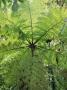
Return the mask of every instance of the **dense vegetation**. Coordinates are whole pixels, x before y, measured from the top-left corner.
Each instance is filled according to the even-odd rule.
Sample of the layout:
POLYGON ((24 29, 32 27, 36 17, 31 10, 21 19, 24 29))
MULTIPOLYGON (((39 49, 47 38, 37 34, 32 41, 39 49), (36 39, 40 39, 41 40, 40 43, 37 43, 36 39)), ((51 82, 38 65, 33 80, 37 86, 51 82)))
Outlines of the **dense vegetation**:
POLYGON ((0 0, 0 90, 67 90, 67 0, 0 0))

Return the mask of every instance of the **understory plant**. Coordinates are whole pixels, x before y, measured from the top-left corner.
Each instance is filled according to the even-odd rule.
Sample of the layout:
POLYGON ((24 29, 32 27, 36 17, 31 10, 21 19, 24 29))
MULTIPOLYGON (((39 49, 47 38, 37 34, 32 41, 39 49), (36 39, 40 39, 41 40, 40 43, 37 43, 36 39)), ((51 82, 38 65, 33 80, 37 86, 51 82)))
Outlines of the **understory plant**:
POLYGON ((66 90, 67 88, 67 12, 66 1, 62 3, 57 0, 56 1, 50 0, 50 3, 49 0, 1 0, 0 3, 0 90, 66 90))

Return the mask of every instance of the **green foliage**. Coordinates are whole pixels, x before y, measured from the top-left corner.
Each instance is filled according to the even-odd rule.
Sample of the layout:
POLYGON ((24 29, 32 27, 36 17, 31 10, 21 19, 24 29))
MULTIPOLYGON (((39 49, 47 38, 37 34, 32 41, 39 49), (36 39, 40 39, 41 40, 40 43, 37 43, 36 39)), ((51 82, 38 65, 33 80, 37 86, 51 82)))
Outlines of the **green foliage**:
POLYGON ((1 6, 0 11, 0 90, 63 90, 67 89, 66 83, 67 79, 67 9, 63 4, 63 7, 61 8, 55 3, 57 2, 52 2, 52 0, 50 0, 50 2, 47 0, 32 0, 34 1, 26 0, 14 0, 12 3, 12 0, 1 0, 0 2, 1 6), (3 10, 6 9, 5 11, 3 10))

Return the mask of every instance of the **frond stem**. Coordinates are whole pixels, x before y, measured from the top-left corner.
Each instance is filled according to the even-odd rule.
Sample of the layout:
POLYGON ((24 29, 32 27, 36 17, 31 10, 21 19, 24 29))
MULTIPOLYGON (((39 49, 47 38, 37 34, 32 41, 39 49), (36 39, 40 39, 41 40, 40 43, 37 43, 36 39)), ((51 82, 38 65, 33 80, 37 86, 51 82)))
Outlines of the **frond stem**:
POLYGON ((41 40, 48 32, 60 23, 61 23, 61 19, 59 22, 55 24, 51 27, 39 37, 34 43, 35 44, 41 40))

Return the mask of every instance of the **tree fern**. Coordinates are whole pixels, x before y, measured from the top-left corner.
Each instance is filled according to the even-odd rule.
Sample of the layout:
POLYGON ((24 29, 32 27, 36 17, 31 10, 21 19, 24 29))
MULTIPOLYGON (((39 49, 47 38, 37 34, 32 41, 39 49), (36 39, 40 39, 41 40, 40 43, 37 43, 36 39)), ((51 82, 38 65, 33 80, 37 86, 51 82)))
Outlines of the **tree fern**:
MULTIPOLYGON (((23 0, 15 0, 18 2, 19 6, 20 7, 16 7, 15 4, 15 2, 9 6, 9 10, 8 11, 8 6, 6 4, 7 9, 6 13, 5 11, 4 13, 1 7, 0 16, 0 57, 0 75, 1 80, 0 89, 3 90, 3 89, 6 90, 63 90, 67 88, 65 85, 67 83, 63 84, 64 80, 63 79, 65 76, 60 73, 65 70, 67 67, 66 58, 67 60, 67 44, 66 46, 67 40, 66 42, 67 35, 66 31, 67 23, 66 19, 67 17, 67 11, 65 7, 60 8, 52 4, 48 7, 48 5, 46 5, 47 0, 46 1, 42 0, 32 1, 32 2, 25 0, 23 3, 23 0), (60 74, 62 75, 59 75, 60 74), (3 82, 5 83, 2 83, 3 82)), ((5 2, 8 3, 10 2, 5 2)))

